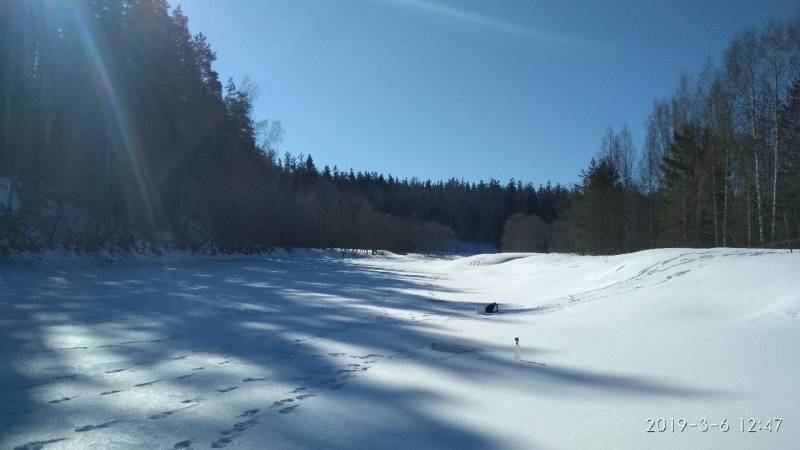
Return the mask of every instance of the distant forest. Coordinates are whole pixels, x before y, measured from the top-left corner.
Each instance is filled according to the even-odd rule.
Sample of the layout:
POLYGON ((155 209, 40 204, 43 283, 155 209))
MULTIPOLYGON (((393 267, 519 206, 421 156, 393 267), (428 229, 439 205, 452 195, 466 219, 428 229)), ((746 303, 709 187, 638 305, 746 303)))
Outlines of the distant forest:
POLYGON ((172 249, 232 252, 258 252, 280 247, 303 247, 426 252, 439 252, 491 246, 507 251, 565 251, 592 254, 613 254, 657 247, 788 246, 800 239, 800 16, 736 34, 718 64, 710 64, 695 76, 683 75, 673 96, 654 102, 642 148, 637 152, 628 127, 609 128, 601 138, 598 152, 573 186, 508 182, 425 181, 316 166, 311 156, 279 153, 283 130, 279 121, 256 121, 251 110, 258 89, 249 82, 221 81, 213 68, 215 54, 204 34, 191 35, 186 15, 163 0, 101 0, 71 1, 7 0, 0 2, 0 251, 66 249, 84 252, 105 249, 159 252, 172 249))

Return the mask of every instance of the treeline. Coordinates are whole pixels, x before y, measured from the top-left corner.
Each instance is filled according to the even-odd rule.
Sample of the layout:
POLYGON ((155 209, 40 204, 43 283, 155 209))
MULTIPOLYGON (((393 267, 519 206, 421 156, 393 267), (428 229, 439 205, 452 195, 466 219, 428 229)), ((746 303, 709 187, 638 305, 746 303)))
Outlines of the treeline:
POLYGON ((652 229, 659 231, 647 239, 655 245, 676 244, 687 246, 759 246, 800 237, 800 16, 784 22, 772 21, 757 29, 745 30, 731 41, 719 65, 709 65, 695 77, 683 76, 672 99, 655 102, 647 127, 642 180, 653 195, 652 229))
POLYGON ((190 35, 187 17, 164 0, 89 0, 76 2, 0 1, 0 250, 62 248, 89 251, 105 248, 160 251, 166 248, 252 252, 281 247, 318 247, 400 251, 447 251, 469 242, 515 251, 574 251, 588 253, 616 253, 660 246, 759 246, 800 236, 800 88, 798 58, 800 20, 772 23, 736 36, 718 67, 711 65, 695 77, 683 77, 673 98, 657 101, 648 122, 643 152, 637 152, 627 128, 607 131, 598 154, 573 187, 459 180, 432 182, 315 166, 312 156, 278 154, 283 131, 278 121, 254 121, 251 108, 258 90, 248 81, 222 83, 212 66, 216 56, 203 34, 190 35))
POLYGON ((572 224, 574 240, 567 246, 590 253, 614 253, 654 247, 769 246, 798 246, 800 237, 800 16, 787 21, 771 21, 759 28, 745 30, 734 37, 718 64, 709 64, 696 76, 683 75, 672 98, 655 101, 646 125, 646 136, 641 156, 635 165, 628 144, 611 130, 599 157, 583 175, 582 183, 576 190, 572 224), (636 179, 630 175, 633 166, 638 166, 636 179))
POLYGON ((709 64, 695 76, 683 75, 672 97, 655 101, 646 123, 646 137, 641 153, 635 151, 627 127, 618 132, 610 128, 603 139, 600 153, 581 174, 581 182, 570 192, 571 206, 555 226, 547 226, 535 216, 514 216, 506 223, 505 250, 564 250, 595 254, 611 254, 658 247, 701 247, 724 246, 751 247, 797 247, 800 243, 800 16, 784 21, 771 21, 760 27, 743 31, 734 37, 718 64, 709 64))
MULTIPOLYGON (((494 179, 472 183, 454 179, 438 182, 402 179, 371 172, 342 171, 326 166, 321 170, 316 167, 311 156, 287 154, 277 160, 283 186, 288 186, 299 195, 310 198, 301 209, 318 218, 321 214, 314 211, 341 210, 341 202, 337 198, 358 198, 373 210, 391 217, 402 217, 417 223, 436 224, 440 224, 452 231, 452 237, 461 242, 484 243, 497 247, 501 245, 506 219, 513 214, 536 215, 549 223, 556 221, 569 204, 570 191, 564 186, 549 184, 537 187, 514 180, 504 184, 494 179)), ((312 246, 327 246, 315 241, 312 246)), ((325 228, 333 228, 335 224, 329 224, 325 228)), ((454 244, 451 239, 448 246, 454 244)))
POLYGON ((212 66, 216 56, 203 34, 190 35, 187 16, 162 0, 94 0, 67 2, 11 0, 0 3, 0 183, 0 247, 35 250, 56 247, 88 251, 104 248, 152 250, 217 248, 226 251, 260 251, 282 246, 437 251, 452 248, 458 240, 499 244, 506 215, 514 211, 554 218, 567 193, 562 187, 536 189, 515 182, 503 187, 497 182, 470 184, 454 180, 444 183, 399 180, 374 174, 317 170, 311 158, 275 157, 282 133, 279 122, 253 122, 251 106, 257 91, 249 82, 222 84, 212 66))

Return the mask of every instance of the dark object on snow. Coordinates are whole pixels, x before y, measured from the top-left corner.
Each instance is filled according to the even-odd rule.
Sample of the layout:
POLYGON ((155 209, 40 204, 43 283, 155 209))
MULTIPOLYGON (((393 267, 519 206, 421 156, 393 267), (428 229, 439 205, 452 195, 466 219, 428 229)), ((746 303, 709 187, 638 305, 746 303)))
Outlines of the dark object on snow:
POLYGON ((496 313, 500 310, 497 303, 494 302, 489 304, 485 307, 485 313, 490 314, 496 313))

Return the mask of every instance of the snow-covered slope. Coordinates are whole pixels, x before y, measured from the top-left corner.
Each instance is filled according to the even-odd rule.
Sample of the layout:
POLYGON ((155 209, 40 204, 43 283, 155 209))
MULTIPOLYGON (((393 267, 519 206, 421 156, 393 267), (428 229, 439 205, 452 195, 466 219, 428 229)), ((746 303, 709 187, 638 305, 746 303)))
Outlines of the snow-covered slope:
POLYGON ((0 448, 632 448, 800 448, 800 254, 783 251, 667 249, 609 257, 587 257, 557 254, 505 254, 450 258, 393 255, 344 259, 318 252, 224 261, 59 265, 11 264, 0 268, 0 448), (494 301, 500 303, 499 315, 476 315, 478 306, 494 301), (519 337, 521 362, 514 359, 514 337, 519 337))

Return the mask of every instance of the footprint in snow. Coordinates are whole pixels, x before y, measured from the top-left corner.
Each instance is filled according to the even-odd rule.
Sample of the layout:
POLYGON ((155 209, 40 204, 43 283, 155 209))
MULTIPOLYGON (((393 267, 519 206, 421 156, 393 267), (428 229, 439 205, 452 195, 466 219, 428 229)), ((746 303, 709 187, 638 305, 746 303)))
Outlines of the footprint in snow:
POLYGON ((284 405, 284 404, 294 402, 295 400, 291 398, 287 398, 289 399, 284 399, 274 402, 270 407, 270 409, 284 405))
POLYGON ((149 419, 154 420, 155 420, 167 417, 175 413, 177 411, 173 410, 171 411, 167 411, 149 416, 149 419))
POLYGON ((185 440, 177 443, 172 446, 173 450, 190 448, 193 441, 189 440, 185 440))
POLYGON ((259 412, 259 409, 252 409, 245 411, 236 418, 252 417, 259 412))
POLYGON ((291 405, 293 406, 286 407, 280 410, 279 411, 280 414, 287 414, 293 412, 297 407, 298 409, 299 405, 291 405))
POLYGON ((198 406, 199 405, 195 403, 184 407, 178 408, 174 410, 164 411, 164 412, 152 415, 149 418, 152 420, 156 420, 168 417, 180 411, 198 406))
POLYGON ((65 402, 73 399, 77 397, 78 396, 74 396, 72 397, 62 397, 64 398, 49 401, 48 403, 53 404, 55 404, 65 402))
POLYGON ((233 387, 229 387, 225 388, 216 389, 216 391, 221 393, 225 393, 238 389, 238 387, 234 386, 233 387))
POLYGON ((97 429, 101 429, 108 428, 120 422, 120 419, 111 421, 95 425, 88 425, 74 429, 75 432, 85 432, 92 431, 97 429))
POLYGON ((212 448, 222 448, 228 445, 229 443, 233 441, 233 437, 229 437, 225 436, 227 437, 222 437, 220 438, 216 441, 212 442, 211 447, 212 448))
POLYGON ((241 434, 249 428, 258 423, 256 417, 252 417, 245 421, 235 423, 232 428, 220 432, 221 437, 211 444, 211 448, 223 448, 232 442, 235 437, 241 434))
POLYGON ((134 387, 144 387, 148 386, 161 382, 162 380, 158 379, 160 380, 155 380, 138 384, 135 384, 134 387))
POLYGON ((257 378, 247 377, 249 378, 245 378, 241 381, 245 382, 264 381, 267 379, 265 378, 257 378))
POLYGON ((120 390, 110 390, 112 391, 108 391, 100 393, 101 397, 102 396, 115 394, 123 391, 120 390))
POLYGON ((110 374, 122 372, 128 370, 127 368, 122 368, 124 369, 118 369, 106 371, 103 373, 107 374, 110 374))

